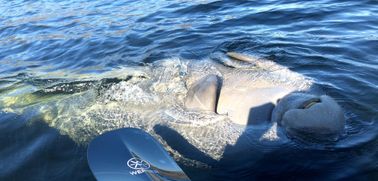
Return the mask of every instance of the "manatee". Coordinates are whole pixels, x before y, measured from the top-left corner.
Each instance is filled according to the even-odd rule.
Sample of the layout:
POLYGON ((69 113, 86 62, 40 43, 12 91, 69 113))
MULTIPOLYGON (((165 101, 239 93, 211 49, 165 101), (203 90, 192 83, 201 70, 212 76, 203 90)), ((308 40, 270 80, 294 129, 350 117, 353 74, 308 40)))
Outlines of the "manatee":
MULTIPOLYGON (((124 127, 131 127, 143 129, 159 140, 178 162, 188 165, 202 166, 204 162, 211 165, 222 159, 226 148, 232 146, 250 150, 256 142, 270 144, 281 143, 287 139, 280 133, 283 127, 290 134, 297 133, 296 129, 309 126, 300 124, 291 118, 304 118, 302 114, 290 111, 297 109, 295 102, 280 100, 277 105, 277 100, 294 91, 307 91, 312 85, 312 81, 270 61, 260 59, 256 60, 259 66, 254 69, 232 68, 214 60, 190 61, 179 59, 166 59, 149 64, 144 68, 131 67, 123 71, 121 79, 118 72, 107 72, 106 78, 94 75, 84 79, 91 82, 85 89, 69 80, 61 78, 65 85, 47 82, 53 85, 30 85, 27 93, 21 92, 17 94, 0 94, 0 105, 6 105, 6 111, 20 114, 35 115, 35 119, 42 120, 79 144, 86 144, 94 137, 104 132, 124 127), (260 116, 260 111, 252 111, 252 116, 249 116, 250 110, 265 104, 269 105, 260 116), (71 91, 61 88, 68 84, 72 87, 78 86, 77 91, 71 91), (266 125, 253 127, 248 124, 259 124, 271 116, 271 120, 266 120, 266 125), (267 114, 273 109, 274 115, 267 114), (27 99, 26 105, 22 102, 27 99)), ((304 107, 322 110, 325 108, 317 108, 317 103, 310 103, 304 107)), ((323 102, 335 103, 325 97, 323 102)), ((337 130, 341 129, 343 121, 339 121, 339 126, 337 130)), ((27 80, 28 86, 34 82, 27 80)), ((82 81, 81 77, 74 81, 82 81)))

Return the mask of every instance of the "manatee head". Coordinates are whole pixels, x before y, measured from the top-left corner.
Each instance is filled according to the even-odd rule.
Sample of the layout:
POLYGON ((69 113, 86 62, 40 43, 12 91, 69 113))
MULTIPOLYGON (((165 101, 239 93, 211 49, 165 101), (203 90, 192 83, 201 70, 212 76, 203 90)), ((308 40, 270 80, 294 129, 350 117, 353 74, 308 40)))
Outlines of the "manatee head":
POLYGON ((342 109, 335 100, 330 97, 325 95, 319 96, 313 95, 306 93, 291 93, 282 98, 274 109, 272 115, 272 121, 276 122, 284 128, 289 136, 296 138, 308 140, 307 139, 322 141, 329 141, 337 139, 343 130, 345 123, 344 115, 342 109))

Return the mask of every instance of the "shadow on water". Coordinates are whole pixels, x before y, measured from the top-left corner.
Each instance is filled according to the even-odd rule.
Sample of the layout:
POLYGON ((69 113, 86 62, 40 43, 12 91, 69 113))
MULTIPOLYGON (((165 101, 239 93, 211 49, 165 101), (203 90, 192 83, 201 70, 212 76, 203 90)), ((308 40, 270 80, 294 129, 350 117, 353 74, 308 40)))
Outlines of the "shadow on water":
POLYGON ((268 103, 255 107, 251 108, 249 112, 248 118, 248 122, 247 125, 253 125, 261 123, 264 120, 271 120, 271 114, 274 108, 274 104, 272 103, 268 103), (266 119, 267 118, 269 119, 266 119))
POLYGON ((26 180, 51 180, 95 180, 91 173, 87 164, 86 155, 86 148, 77 144, 67 136, 60 134, 58 130, 50 127, 43 121, 31 121, 26 117, 12 113, 8 113, 0 112, 0 141, 2 146, 0 149, 0 155, 2 155, 2 161, 0 164, 0 180, 26 180))
POLYGON ((238 139, 235 145, 227 145, 221 159, 217 161, 211 158, 191 144, 178 132, 166 126, 158 125, 154 127, 154 131, 160 136, 174 149, 187 158, 204 162, 211 166, 211 171, 202 170, 183 165, 179 165, 188 173, 192 180, 288 180, 331 180, 348 179, 353 178, 357 180, 373 180, 378 175, 366 165, 370 160, 359 160, 356 156, 356 151, 360 155, 364 154, 377 157, 376 153, 371 153, 369 149, 371 145, 377 145, 378 141, 374 141, 368 145, 364 145, 358 148, 339 149, 309 149, 302 145, 293 143, 282 145, 284 144, 273 145, 265 144, 251 138, 251 132, 245 131, 238 139), (364 170, 369 175, 362 175, 356 172, 356 168, 364 170))
POLYGON ((168 127, 160 125, 155 125, 154 128, 155 133, 156 133, 164 139, 168 144, 172 148, 189 159, 200 160, 211 165, 215 164, 216 160, 213 159, 209 156, 199 150, 194 146, 189 143, 185 138, 176 131, 168 127))

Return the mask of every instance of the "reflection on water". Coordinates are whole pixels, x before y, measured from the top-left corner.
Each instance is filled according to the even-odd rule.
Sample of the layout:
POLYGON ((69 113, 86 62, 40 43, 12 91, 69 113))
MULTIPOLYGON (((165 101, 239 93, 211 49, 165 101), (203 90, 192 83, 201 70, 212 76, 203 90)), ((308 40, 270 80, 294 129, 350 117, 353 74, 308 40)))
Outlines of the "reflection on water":
POLYGON ((378 78, 376 74, 378 67, 377 46, 377 3, 373 1, 341 1, 323 0, 314 2, 244 1, 113 1, 17 1, 0 2, 0 90, 0 180, 94 180, 87 166, 85 155, 86 143, 95 136, 109 130, 127 126, 143 128, 159 139, 192 179, 222 179, 226 180, 295 178, 304 179, 312 178, 332 180, 347 178, 351 179, 372 180, 377 177, 377 107, 378 78), (291 77, 285 70, 269 78, 273 80, 288 79, 277 83, 292 84, 295 88, 305 89, 310 85, 322 90, 337 100, 345 110, 347 121, 345 132, 340 140, 331 144, 311 144, 289 139, 274 125, 268 124, 244 129, 230 123, 226 116, 191 112, 182 109, 181 105, 189 85, 203 75, 212 74, 226 76, 241 72, 258 75, 252 78, 266 78, 246 65, 220 58, 217 54, 230 51, 242 52, 272 60, 295 73, 291 77), (207 62, 207 57, 212 58, 218 62, 207 62), (165 58, 169 61, 158 61, 165 58))

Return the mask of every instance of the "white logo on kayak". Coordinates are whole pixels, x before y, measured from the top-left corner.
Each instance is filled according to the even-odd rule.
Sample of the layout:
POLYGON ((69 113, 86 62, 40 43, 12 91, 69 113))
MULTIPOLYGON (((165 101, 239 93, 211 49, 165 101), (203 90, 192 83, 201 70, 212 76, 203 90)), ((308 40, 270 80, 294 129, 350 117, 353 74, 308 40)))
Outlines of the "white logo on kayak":
POLYGON ((134 171, 130 171, 130 174, 133 175, 141 174, 145 172, 145 170, 150 168, 150 164, 146 161, 138 158, 132 158, 127 161, 127 166, 130 168, 136 170, 134 171))

